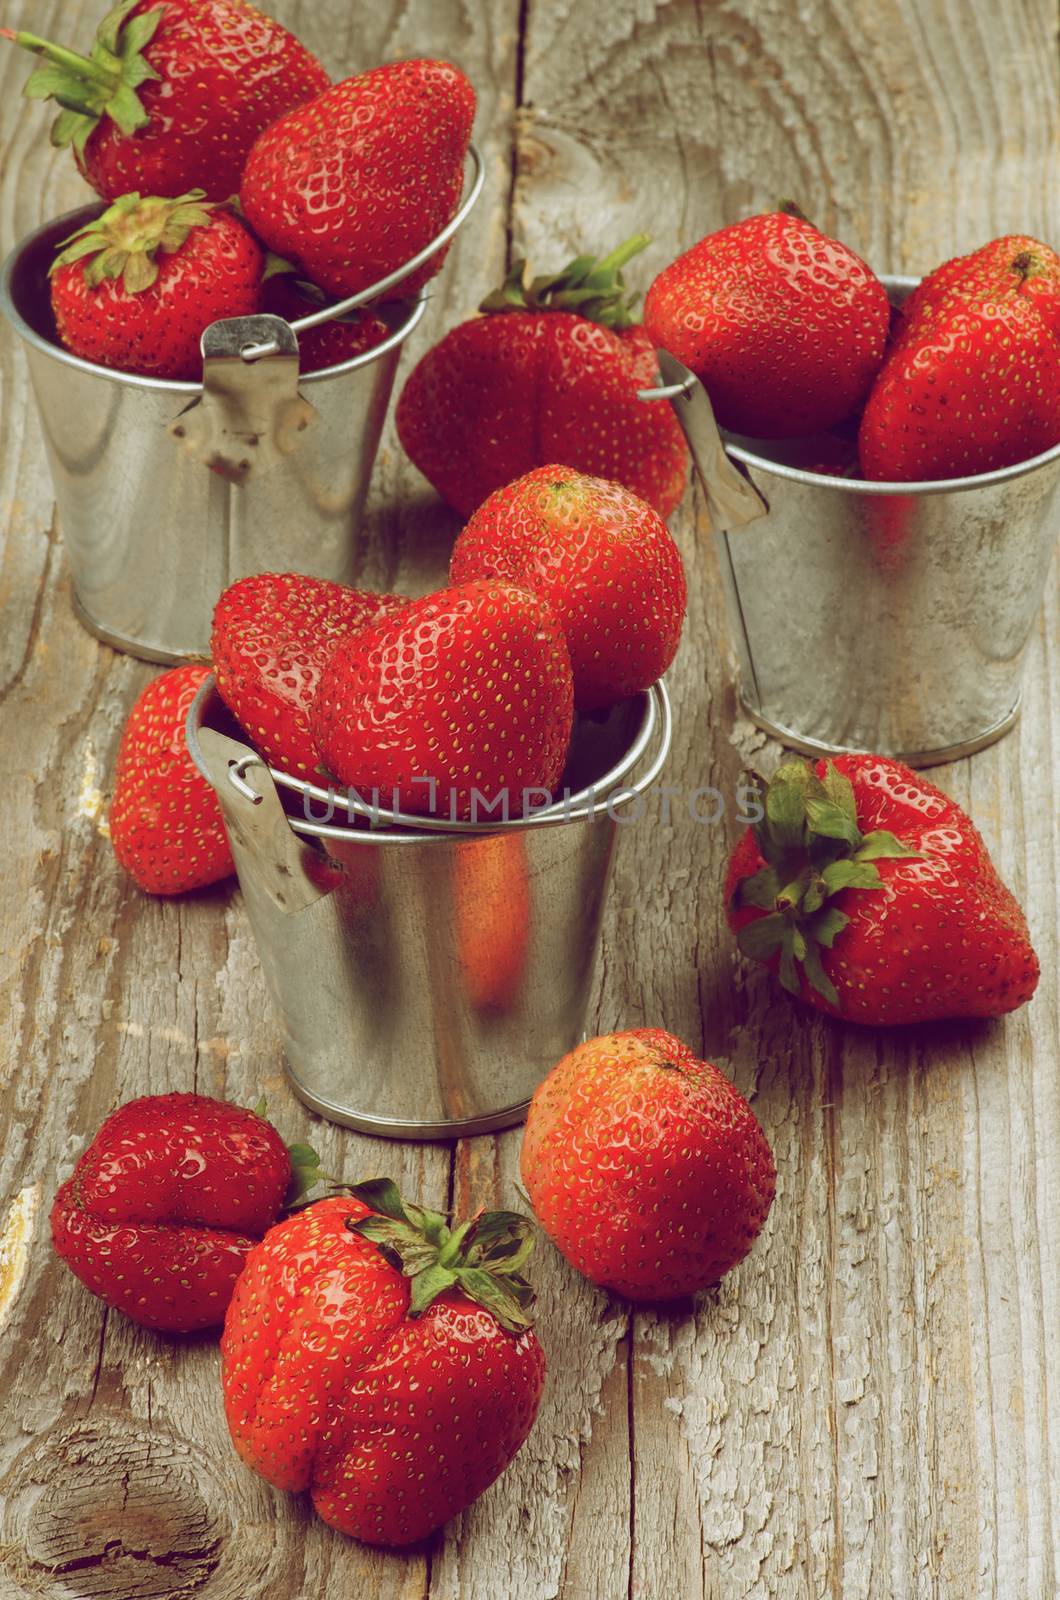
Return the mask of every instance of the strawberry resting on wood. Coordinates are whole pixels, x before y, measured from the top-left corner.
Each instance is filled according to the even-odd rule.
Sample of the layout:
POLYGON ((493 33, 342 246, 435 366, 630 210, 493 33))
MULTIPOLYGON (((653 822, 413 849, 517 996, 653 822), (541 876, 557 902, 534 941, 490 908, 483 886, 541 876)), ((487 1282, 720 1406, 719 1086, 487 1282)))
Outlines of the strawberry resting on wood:
POLYGON ((775 1194, 775 1168, 771 1149, 747 1101, 716 1066, 700 1059, 675 1036, 658 1029, 640 1029, 589 1040, 562 1059, 537 1090, 528 1115, 521 1156, 521 1173, 538 1221, 572 1265, 595 1283, 638 1301, 683 1298, 714 1284, 744 1258, 764 1225, 775 1194))
POLYGON ((1025 1004, 1035 991, 1040 971, 1022 910, 995 870, 980 835, 961 807, 917 773, 885 757, 847 754, 814 766, 796 760, 780 768, 767 789, 765 819, 745 832, 730 858, 725 890, 727 913, 743 954, 769 965, 789 992, 819 1010, 857 1022, 885 1025, 949 1018, 998 1016, 1025 1004))
POLYGON ((623 284, 622 267, 650 241, 640 234, 600 260, 587 255, 571 262, 561 273, 528 280, 525 262, 517 262, 503 288, 482 302, 483 315, 458 325, 422 358, 405 385, 395 414, 400 441, 412 461, 449 505, 466 518, 494 491, 534 469, 557 461, 586 474, 619 481, 667 517, 682 498, 689 456, 683 434, 667 402, 640 402, 636 392, 659 382, 654 347, 644 329, 636 323, 623 284))
POLYGON ((532 1427, 543 1387, 544 1357, 529 1322, 533 1294, 521 1271, 533 1243, 530 1221, 509 1212, 482 1213, 452 1230, 439 1214, 403 1201, 391 1180, 376 1179, 310 1206, 273 1228, 250 1256, 229 1309, 222 1341, 222 1377, 228 1426, 241 1459, 279 1489, 310 1492, 315 1510, 331 1526, 372 1544, 403 1546, 424 1538, 480 1495, 507 1467, 532 1427))
POLYGON ((28 32, 0 28, 0 35, 43 57, 44 64, 32 74, 23 91, 29 99, 54 99, 62 109, 52 128, 52 144, 72 147, 82 174, 98 193, 110 201, 131 190, 171 197, 200 187, 210 199, 222 201, 237 192, 248 152, 260 132, 282 114, 319 93, 330 81, 325 70, 292 34, 244 0, 123 0, 102 19, 93 49, 87 57, 28 32))
POLYGON ((210 670, 205 664, 189 664, 163 673, 148 684, 136 701, 125 725, 117 759, 114 794, 109 819, 111 841, 118 861, 142 889, 153 894, 173 895, 208 886, 232 875, 235 870, 217 796, 192 761, 185 739, 185 724, 191 703, 210 670))
POLYGON ((275 1221, 284 1202, 317 1182, 317 1157, 307 1145, 288 1148, 262 1113, 199 1095, 177 1093, 137 1098, 108 1116, 55 1199, 50 1219, 56 1252, 91 1292, 142 1325, 161 1331, 186 1332, 220 1325, 249 1250, 275 1221))

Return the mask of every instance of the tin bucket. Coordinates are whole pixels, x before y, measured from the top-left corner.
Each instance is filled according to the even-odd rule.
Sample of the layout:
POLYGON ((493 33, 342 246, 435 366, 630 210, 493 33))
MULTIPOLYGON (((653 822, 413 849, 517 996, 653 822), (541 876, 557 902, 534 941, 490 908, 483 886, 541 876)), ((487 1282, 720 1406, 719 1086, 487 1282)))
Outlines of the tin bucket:
MULTIPOLYGON (((741 701, 754 722, 785 744, 810 755, 860 750, 897 757, 912 766, 928 766, 971 754, 1000 738, 1018 719, 1022 664, 1042 600, 1056 534, 1060 480, 1060 447, 1006 469, 969 478, 904 484, 827 476, 799 465, 816 459, 813 440, 767 443, 724 434, 724 452, 757 502, 711 508, 739 665, 741 701)), ((702 424, 687 426, 691 403, 674 393, 674 407, 686 427, 699 472, 718 489, 718 459, 702 424)), ((884 277, 893 304, 901 305, 918 280, 884 277)), ((677 380, 676 362, 661 352, 662 377, 677 380)))
POLYGON ((426 296, 377 308, 392 330, 378 346, 339 366, 299 375, 297 334, 365 303, 399 283, 453 236, 481 192, 483 170, 478 151, 471 149, 475 173, 468 195, 447 228, 402 268, 354 297, 290 324, 271 316, 229 319, 204 330, 204 383, 172 382, 119 372, 80 359, 58 344, 46 278, 60 240, 102 212, 101 204, 83 208, 44 225, 12 251, 0 275, 0 306, 25 345, 74 585, 75 608, 84 625, 107 644, 149 660, 168 663, 208 655, 212 615, 217 598, 231 582, 255 572, 286 569, 351 584, 357 575, 358 529, 402 346, 426 311, 426 296))
POLYGON ((416 817, 417 826, 369 826, 344 797, 271 770, 245 742, 208 678, 189 711, 186 739, 194 761, 219 794, 247 911, 282 1034, 291 1086, 313 1111, 350 1127, 385 1137, 447 1139, 504 1128, 522 1120, 535 1088, 559 1058, 582 1040, 611 865, 623 822, 636 820, 667 759, 671 737, 670 705, 663 684, 616 707, 606 716, 577 722, 561 801, 538 812, 485 826, 416 817))

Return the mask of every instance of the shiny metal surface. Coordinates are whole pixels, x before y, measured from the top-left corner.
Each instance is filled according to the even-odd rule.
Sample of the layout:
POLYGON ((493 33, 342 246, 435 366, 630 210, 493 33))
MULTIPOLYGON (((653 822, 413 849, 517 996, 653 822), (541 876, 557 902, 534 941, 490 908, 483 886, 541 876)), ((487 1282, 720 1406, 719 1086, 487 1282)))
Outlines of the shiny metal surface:
MULTIPOLYGON (((606 807, 598 804, 578 820, 548 818, 460 834, 305 822, 299 794, 277 787, 268 768, 252 752, 207 680, 188 714, 188 745, 195 761, 219 793, 247 910, 282 1033, 293 1088, 314 1110, 346 1125, 383 1136, 437 1139, 493 1130, 521 1120, 533 1091, 552 1065, 582 1038, 606 894, 624 803, 638 802, 655 781, 669 750, 670 714, 664 686, 616 708, 606 720, 581 724, 567 777, 589 784, 608 773, 637 742, 649 717, 656 734, 653 758, 606 807)), ((573 811, 590 810, 575 794, 573 811)))
MULTIPOLYGON (((741 697, 753 720, 787 744, 812 754, 866 749, 924 767, 968 754, 1002 736, 1018 716, 1021 665, 1042 600, 1060 515, 1060 445, 1029 462, 979 477, 909 485, 828 476, 812 471, 814 440, 769 444, 726 436, 726 448, 770 507, 766 517, 718 535, 719 557, 738 649, 741 697)), ((900 303, 916 280, 884 278, 894 302, 900 303)))
MULTIPOLYGON (((0 277, 0 305, 25 344, 81 619, 99 638, 148 659, 167 663, 207 654, 213 606, 222 589, 239 577, 263 570, 299 570, 324 578, 350 582, 355 573, 360 519, 402 345, 425 312, 426 299, 381 308, 393 331, 378 347, 340 366, 301 376, 298 386, 315 415, 282 460, 235 483, 191 457, 168 430, 184 426, 203 395, 202 384, 174 383, 111 371, 75 357, 57 344, 47 288, 47 272, 58 242, 101 210, 93 205, 55 220, 26 239, 9 258, 0 277)), ((245 370, 259 375, 279 355, 245 370)))

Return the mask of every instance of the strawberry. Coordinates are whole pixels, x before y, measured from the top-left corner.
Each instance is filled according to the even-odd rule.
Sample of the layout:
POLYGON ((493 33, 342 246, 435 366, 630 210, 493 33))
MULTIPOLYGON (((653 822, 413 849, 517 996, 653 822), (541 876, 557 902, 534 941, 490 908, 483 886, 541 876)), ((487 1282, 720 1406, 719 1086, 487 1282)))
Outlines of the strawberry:
POLYGON ((238 190, 246 157, 258 134, 278 117, 324 90, 330 81, 323 67, 287 30, 243 0, 123 0, 102 20, 89 58, 25 32, 0 29, 0 35, 43 57, 45 62, 29 79, 23 93, 33 99, 54 99, 63 108, 52 129, 52 144, 72 147, 83 176, 100 195, 111 201, 132 190, 171 197, 199 187, 211 200, 226 200, 238 190))
MULTIPOLYGON (((413 60, 384 65, 339 83, 275 122, 257 139, 246 164, 239 196, 246 216, 270 249, 298 266, 309 280, 337 298, 353 295, 391 273, 430 242, 455 213, 462 193, 464 165, 475 109, 475 93, 465 76, 448 62, 413 60)), ((413 293, 442 267, 444 249, 394 292, 402 298, 413 293)))
POLYGON ((183 1333, 220 1324, 249 1251, 274 1223, 290 1187, 299 1190, 316 1182, 316 1155, 306 1146, 288 1148, 262 1114, 196 1094, 175 1093, 134 1099, 108 1116, 55 1198, 50 1220, 55 1251, 90 1291, 146 1328, 183 1333))
POLYGON ((215 677, 220 695, 269 762, 303 778, 318 772, 319 760, 309 729, 309 711, 323 671, 341 640, 409 603, 401 596, 370 593, 296 573, 263 573, 239 580, 223 592, 215 607, 211 643, 215 677))
POLYGON ((768 787, 764 820, 742 836, 730 859, 725 889, 728 918, 743 953, 777 970, 784 988, 818 1010, 867 1024, 888 1025, 948 1018, 999 1016, 1028 1002, 1036 987, 1040 971, 1022 910, 999 878, 977 830, 960 807, 922 777, 895 761, 872 755, 845 755, 812 766, 798 760, 781 767, 768 787))
POLYGON ((532 590, 548 602, 564 630, 571 659, 576 707, 584 711, 606 708, 650 686, 669 668, 678 647, 686 606, 686 582, 680 553, 663 520, 650 506, 620 484, 586 476, 566 467, 551 465, 538 468, 487 498, 458 537, 451 559, 450 581, 457 584, 479 579, 505 579, 532 590))
POLYGON ((202 377, 201 334, 216 319, 252 315, 260 309, 263 254, 236 217, 202 202, 202 191, 193 191, 173 200, 129 194, 117 201, 98 218, 67 239, 51 267, 51 302, 60 339, 75 355, 108 367, 174 381, 202 377))
POLYGON ((500 581, 480 581, 438 591, 341 642, 325 668, 311 709, 310 728, 326 766, 341 782, 362 792, 379 791, 385 806, 395 797, 403 810, 462 818, 519 814, 541 796, 527 796, 527 790, 552 790, 563 769, 572 726, 573 688, 569 656, 560 626, 547 604, 522 588, 500 581))
POLYGON ((338 1530, 374 1544, 399 1547, 424 1538, 480 1495, 517 1454, 534 1421, 543 1384, 545 1358, 528 1321, 532 1292, 519 1271, 532 1245, 529 1220, 509 1213, 482 1213, 451 1232, 441 1215, 404 1202, 389 1179, 355 1185, 350 1197, 321 1200, 273 1228, 251 1254, 229 1309, 222 1341, 222 1379, 229 1430, 240 1458, 278 1489, 309 1492, 318 1515, 338 1530))
POLYGON ((655 343, 692 369, 708 389, 719 425, 736 433, 769 438, 791 437, 822 431, 842 421, 861 405, 883 357, 891 310, 884 287, 861 258, 799 216, 777 211, 753 217, 708 235, 663 270, 653 282, 645 301, 644 321, 655 343))
POLYGON ((193 763, 185 742, 185 723, 191 703, 210 670, 207 665, 189 664, 160 674, 140 694, 125 725, 117 759, 114 795, 109 820, 111 842, 120 864, 146 892, 170 895, 204 887, 232 875, 235 870, 217 796, 193 763))
MULTIPOLYGON (((303 373, 318 371, 344 363, 374 348, 389 336, 392 330, 384 319, 366 308, 326 322, 298 334, 300 369, 303 373)), ((291 322, 315 313, 329 302, 317 287, 298 277, 294 269, 273 255, 266 270, 263 310, 291 322)))
POLYGON ((400 440, 411 460, 448 504, 466 518, 495 490, 539 466, 558 461, 580 471, 621 482, 667 517, 683 495, 689 457, 683 434, 667 402, 643 403, 636 392, 658 382, 654 348, 643 328, 634 324, 623 286, 622 266, 650 241, 641 234, 602 260, 580 257, 558 275, 526 281, 525 262, 517 262, 503 289, 483 301, 483 315, 460 324, 420 360, 404 387, 395 416, 400 440))
POLYGON ((1019 236, 999 239, 968 256, 951 260, 926 277, 902 309, 892 347, 869 397, 859 431, 859 456, 866 479, 897 481, 937 480, 994 471, 1040 454, 1060 442, 1060 258, 1044 244, 1019 236))
POLYGON ((746 1100, 716 1066, 698 1059, 679 1039, 662 1030, 642 1029, 591 1039, 563 1058, 539 1087, 529 1110, 521 1154, 521 1176, 540 1224, 572 1266, 595 1283, 637 1301, 671 1300, 691 1295, 715 1283, 743 1259, 763 1227, 775 1194, 775 1167, 769 1144, 746 1100))

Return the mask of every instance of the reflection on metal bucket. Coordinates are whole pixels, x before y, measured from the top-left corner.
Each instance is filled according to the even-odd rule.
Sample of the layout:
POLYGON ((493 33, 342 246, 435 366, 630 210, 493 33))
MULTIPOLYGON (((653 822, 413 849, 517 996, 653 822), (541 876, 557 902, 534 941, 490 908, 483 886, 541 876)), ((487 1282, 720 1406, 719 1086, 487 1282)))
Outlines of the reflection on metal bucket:
POLYGON ((208 680, 188 715, 188 748, 221 799, 247 910, 284 1040, 292 1087, 315 1111, 363 1131, 395 1137, 449 1138, 508 1126, 522 1119, 531 1094, 553 1063, 582 1039, 622 803, 642 796, 657 780, 669 751, 671 714, 663 685, 577 730, 566 781, 583 786, 564 805, 486 828, 426 822, 420 829, 306 821, 307 785, 269 770, 245 743, 208 680))
MULTIPOLYGON (((725 436, 728 472, 743 474, 743 486, 726 480, 720 496, 718 456, 711 448, 712 415, 697 445, 696 415, 665 353, 659 363, 700 469, 713 489, 708 496, 739 663, 741 699, 756 722, 785 743, 809 754, 864 749, 924 766, 967 755, 1000 737, 1018 717, 1022 663, 1042 601, 1060 514, 1060 445, 1029 462, 977 477, 914 485, 868 482, 805 469, 821 457, 822 440, 765 442, 725 436)), ((916 280, 884 278, 893 302, 900 305, 916 280)))

